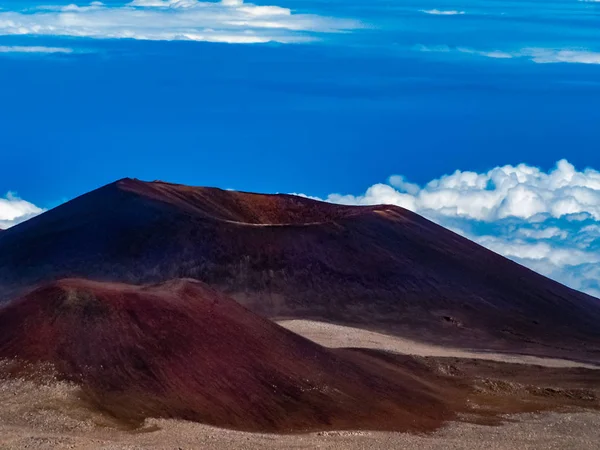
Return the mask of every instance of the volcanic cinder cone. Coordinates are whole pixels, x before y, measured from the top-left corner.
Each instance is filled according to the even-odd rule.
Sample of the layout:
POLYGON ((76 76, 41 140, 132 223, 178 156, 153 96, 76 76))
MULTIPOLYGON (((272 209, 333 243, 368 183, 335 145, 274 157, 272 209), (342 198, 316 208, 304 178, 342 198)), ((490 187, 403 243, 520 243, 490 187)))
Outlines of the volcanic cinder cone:
POLYGON ((433 429, 454 415, 437 396, 432 386, 398 370, 387 370, 382 366, 373 367, 324 348, 256 315, 232 300, 197 281, 179 280, 146 287, 68 279, 45 285, 0 309, 0 358, 53 368, 60 378, 79 384, 88 400, 119 418, 138 421, 148 417, 175 417, 239 429, 269 431, 293 431, 336 428, 361 428, 416 431, 433 429))
POLYGON ((0 234, 0 298, 8 299, 24 292, 36 283, 71 277, 140 284, 184 277, 196 278, 223 291, 263 317, 308 318, 362 326, 412 338, 453 345, 586 358, 600 354, 600 300, 565 287, 492 252, 405 209, 387 205, 363 207, 334 205, 291 195, 265 195, 124 179, 82 196, 0 234))

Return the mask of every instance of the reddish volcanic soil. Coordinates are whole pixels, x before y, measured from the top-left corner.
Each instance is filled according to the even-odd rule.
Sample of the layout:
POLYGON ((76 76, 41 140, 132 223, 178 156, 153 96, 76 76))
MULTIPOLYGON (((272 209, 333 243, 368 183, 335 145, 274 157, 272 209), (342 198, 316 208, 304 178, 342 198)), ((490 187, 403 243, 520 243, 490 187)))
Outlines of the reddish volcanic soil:
POLYGON ((394 206, 356 207, 333 205, 291 195, 262 195, 125 179, 82 196, 0 234, 0 297, 6 300, 25 292, 37 283, 65 277, 77 277, 133 283, 159 282, 178 277, 196 278, 225 292, 263 317, 312 319, 347 324, 438 344, 600 361, 600 300, 575 291, 539 275, 413 213, 394 206))
POLYGON ((81 385, 85 400, 120 419, 136 422, 148 417, 174 417, 243 430, 292 431, 357 428, 412 431, 432 430, 454 415, 454 407, 441 398, 441 390, 400 367, 387 367, 370 356, 326 349, 252 313, 232 300, 197 281, 181 280, 145 287, 70 279, 46 285, 0 309, 0 358, 20 363, 7 374, 20 377, 32 367, 53 367, 59 378, 81 385))

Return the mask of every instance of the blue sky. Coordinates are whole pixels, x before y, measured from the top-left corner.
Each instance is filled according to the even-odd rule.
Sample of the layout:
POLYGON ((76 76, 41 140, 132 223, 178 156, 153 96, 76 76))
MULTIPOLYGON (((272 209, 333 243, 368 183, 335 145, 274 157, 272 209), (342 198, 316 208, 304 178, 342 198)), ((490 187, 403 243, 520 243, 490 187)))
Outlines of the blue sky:
POLYGON ((194 0, 152 0, 85 2, 0 0, 0 196, 12 191, 0 201, 0 227, 6 227, 100 185, 125 176, 266 192, 294 192, 334 201, 355 202, 396 201, 533 268, 580 289, 598 294, 600 274, 600 183, 593 168, 600 169, 600 2, 569 0, 540 1, 408 0, 284 0, 205 2, 194 0), (403 184, 389 184, 392 174, 419 186, 403 184), (487 212, 463 206, 482 203, 487 212), (514 181, 502 183, 498 170, 514 181), (379 189, 382 184, 397 194, 379 189))

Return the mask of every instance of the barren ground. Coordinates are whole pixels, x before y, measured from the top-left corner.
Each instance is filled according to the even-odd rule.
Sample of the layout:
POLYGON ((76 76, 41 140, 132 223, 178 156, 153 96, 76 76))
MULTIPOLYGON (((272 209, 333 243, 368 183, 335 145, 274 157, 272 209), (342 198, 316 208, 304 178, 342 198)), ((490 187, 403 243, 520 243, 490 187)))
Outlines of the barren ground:
POLYGON ((565 413, 525 414, 506 416, 504 425, 488 426, 463 423, 453 423, 430 435, 416 435, 397 433, 357 432, 329 432, 294 435, 253 434, 220 429, 189 422, 169 420, 147 420, 143 430, 131 431, 120 429, 99 414, 88 410, 77 402, 77 388, 61 383, 41 388, 36 385, 16 381, 10 385, 4 384, 0 391, 0 449, 109 449, 114 450, 169 449, 190 449, 225 450, 266 448, 299 449, 382 449, 393 448, 416 449, 482 449, 495 450, 520 449, 597 449, 600 441, 600 414, 582 411, 565 413))
POLYGON ((417 449, 486 449, 490 450, 525 449, 598 449, 600 440, 600 415, 599 411, 600 373, 588 365, 566 360, 477 352, 432 346, 358 329, 308 321, 284 321, 282 325, 321 344, 332 347, 351 347, 367 349, 356 352, 391 351, 390 362, 395 359, 404 364, 412 360, 403 354, 415 355, 413 364, 420 364, 451 373, 458 380, 476 380, 475 400, 482 399, 500 404, 508 398, 520 397, 538 399, 542 407, 539 413, 527 412, 529 403, 515 405, 524 412, 504 414, 487 424, 476 424, 465 416, 430 434, 417 434, 359 431, 325 432, 283 435, 239 432, 178 420, 147 419, 142 428, 129 429, 88 406, 81 398, 79 388, 71 384, 50 379, 40 383, 20 379, 4 380, 0 385, 0 449, 165 449, 222 449, 226 450, 263 448, 308 449, 381 449, 394 448, 417 449), (546 410, 544 402, 551 406, 546 410))
POLYGON ((456 348, 437 346, 418 342, 398 337, 356 328, 308 320, 285 320, 277 322, 282 326, 315 342, 326 347, 335 348, 369 348, 404 354, 430 357, 448 357, 478 359, 500 362, 533 365, 554 368, 561 368, 576 367, 600 370, 600 366, 562 359, 547 358, 525 355, 496 353, 492 352, 472 351, 456 348))

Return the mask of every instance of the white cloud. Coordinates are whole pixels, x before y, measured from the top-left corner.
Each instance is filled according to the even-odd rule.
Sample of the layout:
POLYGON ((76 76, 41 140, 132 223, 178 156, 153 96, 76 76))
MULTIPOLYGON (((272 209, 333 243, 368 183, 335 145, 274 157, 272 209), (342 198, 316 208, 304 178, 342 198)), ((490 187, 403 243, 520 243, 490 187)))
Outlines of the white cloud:
POLYGON ((66 54, 73 53, 73 50, 69 48, 57 47, 31 46, 0 46, 0 53, 40 53, 55 54, 59 53, 66 54))
POLYGON ((5 229, 15 225, 35 216, 42 213, 44 210, 27 201, 21 199, 13 193, 9 192, 4 198, 0 197, 0 229, 5 229))
POLYGON ((537 228, 522 228, 517 230, 517 233, 526 238, 539 239, 550 239, 554 238, 559 239, 566 239, 569 233, 556 227, 549 227, 541 229, 537 228))
POLYGON ((600 296, 600 172, 593 169, 578 170, 566 160, 560 160, 554 169, 547 172, 525 164, 497 167, 483 173, 460 171, 433 180, 422 186, 408 182, 404 176, 394 175, 387 182, 373 185, 361 195, 330 194, 325 200, 334 203, 363 205, 380 204, 394 204, 416 212, 532 269, 575 288, 600 296))
POLYGON ((465 13, 464 11, 450 10, 444 10, 433 9, 429 10, 421 10, 419 11, 426 14, 435 15, 464 15, 465 13))
POLYGON ((600 64, 600 52, 583 49, 559 49, 537 48, 525 48, 515 51, 488 50, 484 51, 468 47, 450 47, 446 45, 430 46, 419 45, 414 48, 422 52, 453 53, 454 52, 479 56, 498 59, 513 59, 520 58, 527 59, 536 63, 544 64, 553 63, 600 64))
POLYGON ((600 172, 590 169, 579 172, 567 160, 560 160, 554 170, 546 173, 537 168, 525 165, 497 167, 486 173, 479 173, 458 171, 429 182, 425 187, 416 190, 417 185, 406 183, 404 178, 396 176, 390 177, 390 184, 377 184, 368 189, 363 196, 341 196, 335 195, 331 198, 344 202, 371 204, 374 198, 385 198, 413 206, 420 211, 437 211, 446 216, 460 217, 489 222, 509 217, 531 219, 538 215, 556 218, 579 213, 586 213, 600 222, 600 172))
POLYGON ((490 58, 499 59, 510 59, 515 57, 515 54, 510 53, 496 50, 490 51, 479 51, 469 48, 459 47, 455 50, 461 53, 471 54, 490 58))
POLYGON ((182 40, 239 43, 261 43, 274 41, 283 43, 300 42, 315 40, 318 34, 341 32, 359 27, 359 22, 307 14, 296 14, 290 9, 277 6, 260 6, 238 0, 226 0, 219 2, 191 0, 134 0, 126 5, 106 5, 97 1, 83 6, 75 4, 42 6, 27 10, 0 11, 0 35, 66 36, 96 38, 125 38, 145 40, 182 40))

